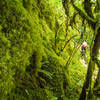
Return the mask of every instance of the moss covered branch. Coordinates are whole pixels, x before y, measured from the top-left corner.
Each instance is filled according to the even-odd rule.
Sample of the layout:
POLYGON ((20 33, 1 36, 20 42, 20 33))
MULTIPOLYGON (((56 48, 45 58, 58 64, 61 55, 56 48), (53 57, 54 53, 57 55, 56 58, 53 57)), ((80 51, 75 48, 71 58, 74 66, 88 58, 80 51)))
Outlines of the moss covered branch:
MULTIPOLYGON (((95 19, 91 17, 92 15, 90 17, 90 13, 89 16, 85 11, 80 9, 80 8, 75 5, 73 0, 71 0, 71 2, 75 10, 78 11, 79 15, 84 19, 88 21, 89 23, 93 28, 94 30, 96 23, 96 19, 95 19)), ((86 7, 86 9, 87 9, 87 8, 86 7)))

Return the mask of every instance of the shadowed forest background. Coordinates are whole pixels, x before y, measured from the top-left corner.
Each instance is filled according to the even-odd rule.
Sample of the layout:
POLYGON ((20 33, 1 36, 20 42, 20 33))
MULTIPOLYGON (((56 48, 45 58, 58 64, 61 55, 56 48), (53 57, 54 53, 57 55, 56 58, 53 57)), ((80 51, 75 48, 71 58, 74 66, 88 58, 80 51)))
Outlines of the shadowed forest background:
POLYGON ((0 100, 100 100, 100 0, 0 0, 0 100), (81 56, 81 45, 85 39, 88 45, 86 49, 85 60, 81 56))

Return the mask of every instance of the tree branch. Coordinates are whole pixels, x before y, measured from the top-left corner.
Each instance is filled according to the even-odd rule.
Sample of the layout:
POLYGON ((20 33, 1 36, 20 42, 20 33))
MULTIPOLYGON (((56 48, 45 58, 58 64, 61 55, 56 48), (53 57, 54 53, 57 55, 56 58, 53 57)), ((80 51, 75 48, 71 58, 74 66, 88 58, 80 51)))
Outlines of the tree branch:
POLYGON ((75 5, 73 0, 71 0, 71 2, 75 10, 78 11, 79 14, 82 18, 87 20, 92 27, 94 29, 95 28, 96 20, 88 15, 85 11, 83 11, 75 5), (90 24, 90 23, 91 23, 92 24, 90 24))
POLYGON ((61 51, 63 51, 66 47, 70 40, 79 35, 73 35, 70 39, 66 41, 64 46, 61 51))
POLYGON ((88 15, 89 16, 94 19, 94 18, 91 7, 92 5, 90 1, 91 0, 84 0, 84 8, 86 12, 88 15))

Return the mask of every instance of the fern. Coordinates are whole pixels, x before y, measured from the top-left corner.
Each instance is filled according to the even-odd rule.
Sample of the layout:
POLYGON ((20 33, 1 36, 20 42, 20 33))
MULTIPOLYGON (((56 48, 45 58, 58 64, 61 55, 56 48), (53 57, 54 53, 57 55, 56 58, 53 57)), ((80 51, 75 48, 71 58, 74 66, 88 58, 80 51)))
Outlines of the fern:
POLYGON ((43 65, 41 66, 47 65, 50 63, 48 61, 44 61, 40 63, 43 65))
POLYGON ((53 97, 49 100, 57 100, 57 97, 53 97))
POLYGON ((46 75, 46 77, 47 75, 49 79, 52 79, 52 74, 49 72, 41 69, 38 71, 46 75))

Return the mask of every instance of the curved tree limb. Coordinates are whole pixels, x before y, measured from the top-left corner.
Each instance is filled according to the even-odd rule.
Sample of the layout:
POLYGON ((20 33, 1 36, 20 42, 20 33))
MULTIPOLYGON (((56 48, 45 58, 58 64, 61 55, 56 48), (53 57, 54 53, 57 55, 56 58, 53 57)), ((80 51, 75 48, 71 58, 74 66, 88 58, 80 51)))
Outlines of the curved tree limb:
POLYGON ((70 39, 66 41, 64 46, 61 51, 63 51, 66 47, 70 40, 79 35, 73 35, 70 39))

